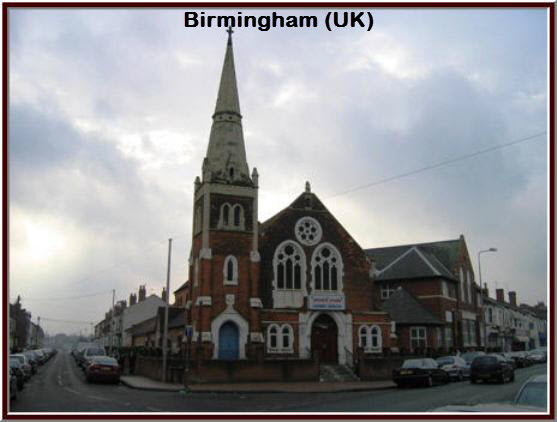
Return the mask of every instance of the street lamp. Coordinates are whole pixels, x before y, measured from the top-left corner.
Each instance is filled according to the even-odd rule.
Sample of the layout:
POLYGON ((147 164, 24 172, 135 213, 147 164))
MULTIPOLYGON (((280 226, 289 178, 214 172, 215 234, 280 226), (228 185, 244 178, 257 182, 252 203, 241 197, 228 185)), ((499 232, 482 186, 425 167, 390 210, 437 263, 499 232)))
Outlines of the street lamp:
MULTIPOLYGON (((481 255, 482 253, 491 252, 497 252, 497 248, 491 248, 483 250, 482 250, 478 252, 478 269, 480 281, 480 291, 481 293, 483 290, 482 278, 481 271, 481 255)), ((484 328, 483 332, 484 336, 483 341, 484 339, 484 348, 488 349, 487 348, 487 325, 485 319, 485 314, 483 318, 484 324, 484 328)), ((482 296, 480 292, 480 296, 481 297, 482 296)))

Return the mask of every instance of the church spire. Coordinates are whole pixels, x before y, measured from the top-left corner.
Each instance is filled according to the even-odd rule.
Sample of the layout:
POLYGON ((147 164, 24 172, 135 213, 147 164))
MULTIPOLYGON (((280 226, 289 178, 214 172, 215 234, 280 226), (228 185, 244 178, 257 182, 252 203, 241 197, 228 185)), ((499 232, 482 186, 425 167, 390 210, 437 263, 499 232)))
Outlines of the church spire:
POLYGON ((218 93, 211 131, 207 154, 203 164, 203 181, 208 181, 228 183, 252 184, 247 163, 244 143, 238 92, 235 71, 232 40, 233 29, 229 27, 227 44, 218 93))

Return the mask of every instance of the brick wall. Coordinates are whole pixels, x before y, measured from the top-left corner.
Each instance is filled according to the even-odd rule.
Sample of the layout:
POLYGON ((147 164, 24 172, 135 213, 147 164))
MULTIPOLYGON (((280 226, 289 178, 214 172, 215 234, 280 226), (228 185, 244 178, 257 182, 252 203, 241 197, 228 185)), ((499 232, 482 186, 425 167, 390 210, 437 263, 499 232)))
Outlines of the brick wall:
POLYGON ((301 381, 318 381, 319 377, 319 364, 313 360, 279 360, 259 362, 253 361, 223 361, 210 360, 206 361, 200 361, 198 365, 194 365, 184 377, 186 385, 192 383, 253 382, 274 382, 301 381))

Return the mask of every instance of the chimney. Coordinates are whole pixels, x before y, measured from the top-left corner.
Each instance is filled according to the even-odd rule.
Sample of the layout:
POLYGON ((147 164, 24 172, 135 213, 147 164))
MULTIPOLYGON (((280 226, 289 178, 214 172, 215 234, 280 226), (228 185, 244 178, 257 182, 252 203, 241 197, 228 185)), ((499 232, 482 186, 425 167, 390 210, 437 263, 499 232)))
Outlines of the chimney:
POLYGON ((496 297, 497 301, 503 303, 505 302, 504 297, 504 289, 496 289, 496 297))
POLYGON ((483 293, 484 297, 488 298, 489 296, 489 291, 487 285, 487 283, 484 283, 483 293))
POLYGON ((135 293, 131 293, 130 296, 129 300, 130 306, 131 306, 135 305, 137 300, 136 295, 135 293))
POLYGON ((511 305, 516 307, 517 305, 516 296, 516 292, 514 291, 509 291, 508 294, 509 298, 509 302, 511 305))
POLYGON ((146 290, 145 285, 140 285, 139 287, 138 298, 138 302, 145 300, 146 296, 146 290))
POLYGON ((163 300, 165 303, 167 299, 166 298, 167 294, 166 293, 166 289, 167 288, 163 287, 161 295, 162 300, 163 300))

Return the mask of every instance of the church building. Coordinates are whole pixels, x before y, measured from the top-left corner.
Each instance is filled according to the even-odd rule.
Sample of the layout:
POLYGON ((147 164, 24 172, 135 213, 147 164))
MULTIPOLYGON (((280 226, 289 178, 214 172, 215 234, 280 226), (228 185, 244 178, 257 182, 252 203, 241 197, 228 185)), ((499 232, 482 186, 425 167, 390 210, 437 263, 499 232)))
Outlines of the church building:
POLYGON ((371 259, 324 205, 306 182, 305 188, 290 205, 265 222, 258 221, 258 171, 248 167, 234 62, 232 39, 230 30, 206 156, 203 161, 201 178, 197 177, 194 184, 192 240, 187 287, 187 324, 192 326, 191 355, 193 359, 232 361, 237 360, 263 361, 281 359, 313 360, 317 355, 321 362, 352 365, 358 350, 367 354, 381 353, 391 347, 391 322, 388 314, 380 309, 374 287, 371 259))

